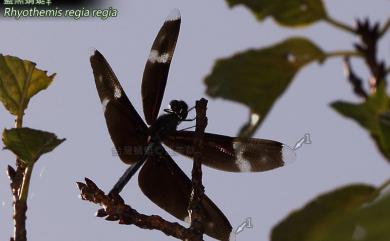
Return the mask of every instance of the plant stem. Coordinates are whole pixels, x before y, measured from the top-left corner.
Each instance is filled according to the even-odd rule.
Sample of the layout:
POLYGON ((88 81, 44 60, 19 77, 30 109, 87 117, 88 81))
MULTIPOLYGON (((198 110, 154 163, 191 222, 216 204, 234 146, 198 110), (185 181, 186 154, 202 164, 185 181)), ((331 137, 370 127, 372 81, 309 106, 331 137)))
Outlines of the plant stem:
POLYGON ((348 32, 355 35, 356 33, 355 29, 354 28, 347 25, 346 24, 332 18, 333 17, 328 16, 324 18, 324 21, 333 26, 348 32))
POLYGON ((18 115, 15 121, 15 127, 17 128, 21 128, 23 123, 23 115, 20 116, 18 115))
POLYGON ((206 108, 207 110, 207 100, 203 99, 196 102, 196 124, 195 135, 193 143, 195 150, 194 156, 194 160, 192 172, 192 192, 190 201, 189 206, 191 222, 191 225, 189 229, 193 231, 196 236, 201 240, 203 240, 204 228, 203 226, 204 212, 202 205, 202 201, 204 197, 204 187, 202 183, 202 152, 204 132, 207 125, 206 108))
POLYGON ((389 186, 390 186, 390 179, 386 180, 378 189, 378 193, 380 193, 381 192, 389 186))
MULTIPOLYGON (((16 158, 16 174, 11 184, 11 189, 15 191, 13 191, 13 200, 14 198, 13 206, 14 228, 14 237, 10 240, 17 241, 27 241, 26 221, 27 203, 28 189, 31 176, 32 167, 26 169, 23 164, 19 158, 16 158), (23 197, 23 199, 19 198, 23 197)), ((26 84, 24 85, 23 90, 22 99, 20 104, 20 108, 17 115, 15 122, 15 128, 21 128, 23 124, 24 108, 24 97, 27 90, 28 83, 30 82, 33 69, 32 67, 26 84)))
POLYGON ((390 27, 390 17, 383 26, 379 33, 379 37, 381 37, 387 32, 390 27))
POLYGON ((334 57, 363 57, 362 54, 355 51, 350 51, 346 50, 348 51, 334 51, 325 53, 325 54, 327 58, 334 57))
POLYGON ((385 71, 385 73, 386 75, 390 73, 390 67, 388 67, 385 71))
POLYGON ((15 225, 14 232, 14 237, 10 239, 13 241, 26 241, 27 239, 26 225, 26 221, 27 203, 19 200, 14 201, 14 227, 15 225))
POLYGON ((344 57, 344 72, 347 79, 353 88, 354 93, 359 97, 365 99, 369 98, 368 97, 368 95, 362 84, 363 82, 362 80, 354 71, 351 64, 350 59, 349 57, 344 57))
POLYGON ((29 165, 29 166, 25 168, 24 176, 23 177, 23 181, 21 187, 19 198, 19 200, 23 202, 27 202, 28 193, 30 182, 32 172, 33 168, 33 165, 29 165))

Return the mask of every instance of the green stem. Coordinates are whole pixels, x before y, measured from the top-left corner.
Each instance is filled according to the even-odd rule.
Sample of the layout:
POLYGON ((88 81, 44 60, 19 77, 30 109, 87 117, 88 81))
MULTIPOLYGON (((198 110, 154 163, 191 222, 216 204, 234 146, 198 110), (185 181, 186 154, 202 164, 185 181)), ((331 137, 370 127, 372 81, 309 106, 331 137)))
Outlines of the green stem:
POLYGON ((380 38, 382 36, 387 32, 390 27, 390 17, 384 25, 383 25, 382 30, 380 30, 379 34, 380 38))
POLYGON ((31 80, 34 67, 32 67, 29 71, 29 73, 22 90, 21 101, 20 99, 18 114, 17 112, 16 124, 16 128, 20 128, 22 127, 23 119, 25 104, 25 98, 27 94, 28 88, 29 85, 31 80))
POLYGON ((23 123, 23 115, 18 115, 16 118, 15 123, 15 127, 17 128, 21 128, 23 123))
POLYGON ((378 189, 378 193, 380 193, 390 185, 390 179, 389 179, 383 183, 378 189))
POLYGON ((30 182, 32 172, 33 168, 33 165, 30 165, 25 168, 25 170, 23 180, 20 193, 19 200, 23 202, 25 202, 27 201, 28 193, 30 182))
MULTIPOLYGON (((12 185, 18 190, 13 193, 14 197, 14 238, 11 238, 11 240, 18 241, 27 241, 26 223, 27 201, 29 186, 33 167, 32 165, 25 167, 21 160, 17 156, 16 161, 17 171, 17 178, 14 180, 12 185)), ((30 83, 34 67, 32 67, 29 71, 28 79, 26 80, 22 90, 22 93, 19 105, 19 109, 15 121, 15 128, 22 128, 25 104, 25 98, 27 94, 29 83, 30 83)))
POLYGON ((324 19, 324 21, 331 25, 348 32, 355 35, 356 33, 355 29, 354 28, 347 25, 346 24, 332 18, 333 17, 327 16, 324 19))
POLYGON ((327 58, 334 57, 363 57, 360 53, 353 51, 332 51, 334 52, 329 52, 325 53, 325 54, 327 58))
POLYGON ((385 73, 386 75, 390 73, 390 67, 389 66, 386 70, 385 68, 385 73))
MULTIPOLYGON (((19 178, 16 180, 13 181, 16 183, 17 191, 15 192, 20 194, 20 189, 21 183, 22 173, 24 173, 24 166, 21 161, 18 157, 16 157, 16 161, 17 173, 19 173, 19 178)), ((23 122, 23 112, 19 111, 18 110, 18 115, 16 116, 15 123, 15 127, 18 128, 22 128, 23 122)), ((15 195, 15 200, 17 200, 17 195, 15 195)))

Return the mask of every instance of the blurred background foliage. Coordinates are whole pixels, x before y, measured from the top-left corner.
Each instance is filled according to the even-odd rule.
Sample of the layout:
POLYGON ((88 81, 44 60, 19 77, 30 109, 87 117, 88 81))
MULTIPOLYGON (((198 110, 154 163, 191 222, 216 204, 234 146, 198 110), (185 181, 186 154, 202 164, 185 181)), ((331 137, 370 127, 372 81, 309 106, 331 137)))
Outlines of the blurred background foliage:
MULTIPOLYGON (((319 21, 323 21, 334 27, 351 34, 357 41, 351 49, 326 52, 308 38, 297 36, 272 45, 257 49, 251 48, 234 54, 230 57, 217 60, 210 74, 205 77, 204 81, 207 87, 206 93, 213 98, 222 98, 244 104, 249 108, 249 119, 238 132, 240 136, 252 136, 272 109, 273 105, 292 83, 297 72, 313 61, 321 63, 330 58, 338 57, 344 61, 346 82, 350 84, 354 93, 362 101, 355 103, 338 100, 331 103, 330 107, 343 116, 356 122, 369 133, 378 149, 383 155, 385 161, 390 162, 390 123, 389 98, 386 89, 388 76, 390 69, 383 60, 378 59, 377 52, 381 38, 390 27, 390 18, 384 23, 371 23, 369 19, 358 19, 356 26, 350 26, 335 19, 327 12, 321 0, 225 0, 231 8, 242 5, 249 9, 259 22, 271 17, 282 26, 290 28, 307 27, 319 21), (361 58, 367 66, 370 77, 365 80, 355 73, 349 58, 361 58), (369 89, 364 89, 364 80, 368 83, 369 89)), ((271 241, 346 241, 350 240, 369 241, 390 240, 390 194, 385 190, 390 181, 385 181, 381 188, 362 184, 352 184, 319 196, 291 214, 274 227, 271 236, 271 241)))

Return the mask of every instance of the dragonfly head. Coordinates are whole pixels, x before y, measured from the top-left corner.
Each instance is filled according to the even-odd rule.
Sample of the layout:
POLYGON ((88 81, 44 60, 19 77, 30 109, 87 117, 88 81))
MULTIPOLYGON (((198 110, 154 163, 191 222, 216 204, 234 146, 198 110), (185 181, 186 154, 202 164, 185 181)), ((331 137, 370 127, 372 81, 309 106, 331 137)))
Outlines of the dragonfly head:
POLYGON ((188 114, 188 106, 184 101, 180 100, 172 100, 169 105, 167 109, 163 110, 166 112, 172 114, 174 114, 182 121, 186 119, 188 114))

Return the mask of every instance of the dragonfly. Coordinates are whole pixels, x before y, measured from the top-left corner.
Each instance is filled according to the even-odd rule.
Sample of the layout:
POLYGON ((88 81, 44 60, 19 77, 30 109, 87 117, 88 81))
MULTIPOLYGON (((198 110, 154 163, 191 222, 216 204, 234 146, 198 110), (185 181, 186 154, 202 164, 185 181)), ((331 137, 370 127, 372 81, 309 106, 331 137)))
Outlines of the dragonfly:
MULTIPOLYGON (((168 77, 169 70, 179 33, 181 22, 181 16, 179 10, 175 9, 169 14, 154 40, 143 74, 141 89, 145 123, 133 106, 105 57, 97 49, 90 58, 91 65, 98 94, 102 105, 108 131, 121 160, 130 166, 109 193, 119 193, 134 174, 140 169, 138 176, 138 184, 145 195, 153 202, 172 215, 181 220, 190 222, 190 216, 188 210, 192 189, 191 181, 175 162, 163 146, 162 143, 179 153, 191 158, 195 155, 192 149, 195 131, 181 130, 177 129, 180 123, 193 120, 188 118, 188 114, 192 109, 183 100, 172 100, 162 115, 158 116, 168 77)), ((295 155, 294 150, 284 144, 277 141, 262 139, 224 136, 219 134, 205 133, 203 140, 202 155, 202 164, 219 170, 231 172, 261 172, 284 166, 290 160, 294 159, 295 155)), ((213 201, 206 194, 201 204, 205 214, 203 226, 206 234, 218 240, 228 241, 233 228, 228 219, 213 201)))

